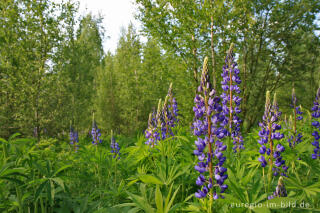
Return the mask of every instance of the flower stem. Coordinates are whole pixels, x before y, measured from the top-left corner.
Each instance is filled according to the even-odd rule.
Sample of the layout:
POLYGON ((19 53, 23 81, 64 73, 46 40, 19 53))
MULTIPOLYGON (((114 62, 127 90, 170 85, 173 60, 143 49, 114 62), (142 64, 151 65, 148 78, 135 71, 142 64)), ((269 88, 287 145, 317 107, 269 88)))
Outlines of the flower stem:
MULTIPOLYGON (((210 157, 210 161, 208 162, 209 166, 209 175, 211 179, 212 183, 213 181, 213 176, 212 159, 212 144, 210 143, 211 135, 211 120, 210 115, 207 114, 208 130, 208 142, 209 152, 208 157, 210 157)), ((206 114, 208 111, 208 107, 209 109, 208 103, 208 99, 206 95, 205 100, 206 114)), ((211 201, 212 201, 213 197, 213 190, 211 187, 209 196, 211 201)))

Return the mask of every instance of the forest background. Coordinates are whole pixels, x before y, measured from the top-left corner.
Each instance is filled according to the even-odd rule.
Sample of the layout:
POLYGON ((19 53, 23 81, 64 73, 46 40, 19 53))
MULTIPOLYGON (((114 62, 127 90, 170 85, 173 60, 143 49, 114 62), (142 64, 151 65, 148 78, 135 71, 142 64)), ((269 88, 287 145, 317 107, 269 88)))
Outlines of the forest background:
POLYGON ((36 1, 18 0, 0 1, 0 137, 7 138, 14 133, 19 132, 26 136, 62 137, 68 135, 69 125, 73 125, 82 135, 90 132, 93 113, 102 132, 113 132, 130 136, 143 133, 147 126, 148 114, 156 108, 158 98, 165 97, 170 83, 172 82, 179 109, 181 125, 189 127, 193 119, 192 105, 196 87, 199 83, 202 62, 205 56, 209 57, 209 71, 212 83, 220 95, 221 91, 221 75, 226 53, 231 43, 234 43, 234 50, 241 73, 242 106, 243 131, 248 131, 256 125, 262 116, 266 91, 277 92, 280 107, 285 113, 290 110, 291 88, 295 87, 299 103, 310 110, 317 89, 320 83, 319 49, 319 18, 320 2, 311 0, 265 1, 245 0, 233 1, 187 0, 182 2, 177 0, 135 0, 138 9, 136 18, 142 22, 142 32, 138 32, 132 24, 122 31, 115 53, 104 52, 102 42, 109 33, 102 25, 103 18, 88 14, 79 16, 78 3, 69 1, 58 3, 47 0, 36 1), (147 39, 145 43, 140 40, 141 36, 147 39))

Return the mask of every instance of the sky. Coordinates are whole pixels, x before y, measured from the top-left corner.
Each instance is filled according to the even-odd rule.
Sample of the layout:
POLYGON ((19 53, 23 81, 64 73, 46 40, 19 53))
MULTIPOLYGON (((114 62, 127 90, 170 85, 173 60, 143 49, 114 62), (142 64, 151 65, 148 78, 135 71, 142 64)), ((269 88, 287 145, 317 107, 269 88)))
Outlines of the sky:
POLYGON ((138 21, 134 19, 134 14, 136 11, 136 7, 133 3, 133 0, 77 0, 80 2, 79 9, 80 14, 85 14, 89 12, 95 15, 101 14, 104 18, 103 22, 103 26, 105 29, 105 37, 103 44, 104 50, 106 53, 109 49, 113 53, 114 53, 117 45, 120 34, 121 27, 127 27, 131 21, 138 31, 140 29, 140 25, 138 21))

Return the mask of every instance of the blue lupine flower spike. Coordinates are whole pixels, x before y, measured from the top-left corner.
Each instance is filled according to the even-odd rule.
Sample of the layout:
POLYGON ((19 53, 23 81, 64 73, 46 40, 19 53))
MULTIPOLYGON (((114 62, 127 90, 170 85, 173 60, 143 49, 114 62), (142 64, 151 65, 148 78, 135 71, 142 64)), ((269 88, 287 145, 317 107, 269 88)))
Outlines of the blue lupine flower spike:
POLYGON ((319 146, 320 136, 319 131, 320 133, 320 86, 319 89, 317 91, 316 97, 314 103, 313 101, 312 114, 311 112, 312 118, 312 125, 315 130, 313 131, 312 136, 314 137, 314 141, 312 143, 313 147, 314 145, 314 150, 311 156, 313 160, 314 159, 320 159, 320 150, 319 146))
POLYGON ((194 167, 200 174, 195 183, 201 188, 194 194, 198 198, 204 198, 209 196, 210 200, 214 199, 223 198, 222 193, 229 187, 224 182, 228 176, 226 173, 227 169, 222 166, 226 160, 226 158, 222 152, 226 150, 227 146, 220 140, 227 135, 227 130, 220 124, 224 119, 224 115, 222 112, 222 107, 220 103, 221 98, 219 96, 215 96, 215 90, 211 89, 208 73, 208 58, 206 57, 204 61, 201 79, 201 83, 198 89, 198 93, 194 99, 195 105, 193 108, 195 115, 194 121, 192 126, 193 134, 198 137, 195 142, 196 148, 193 153, 197 156, 198 162, 194 167))
POLYGON ((70 128, 70 135, 69 133, 70 139, 70 143, 73 147, 73 148, 76 153, 79 147, 78 144, 79 141, 78 136, 78 132, 74 130, 72 126, 70 128))
POLYGON ((285 160, 281 157, 281 153, 285 151, 284 146, 279 142, 275 142, 282 139, 285 136, 279 132, 277 132, 281 129, 281 125, 277 123, 281 114, 278 106, 275 93, 273 101, 271 105, 270 97, 270 93, 268 90, 266 94, 266 99, 265 110, 262 121, 258 125, 262 128, 259 132, 259 138, 258 142, 261 146, 258 152, 262 155, 258 159, 262 167, 267 167, 267 166, 271 167, 274 176, 279 176, 277 175, 285 176, 288 168, 285 164, 285 160))
POLYGON ((111 151, 109 152, 113 153, 113 158, 116 158, 117 156, 117 159, 120 159, 120 149, 119 145, 116 141, 113 135, 112 129, 111 131, 111 143, 110 145, 111 151))
POLYGON ((289 120, 294 120, 290 123, 292 124, 291 130, 292 128, 292 133, 288 138, 289 145, 292 149, 293 148, 302 141, 302 133, 298 133, 297 128, 297 121, 301 121, 303 119, 302 114, 303 114, 301 105, 299 106, 297 106, 297 98, 295 93, 295 89, 293 87, 292 92, 292 97, 291 108, 293 108, 294 115, 293 119, 291 119, 291 115, 289 120))
POLYGON ((233 44, 229 50, 225 60, 225 64, 223 67, 223 71, 221 75, 223 79, 221 82, 223 91, 224 91, 221 96, 222 100, 222 104, 223 112, 225 119, 222 123, 224 125, 228 125, 228 136, 232 137, 233 143, 233 148, 234 152, 237 152, 244 148, 243 141, 243 137, 241 136, 240 127, 242 121, 239 116, 239 114, 241 111, 240 106, 241 102, 241 98, 238 96, 241 92, 239 85, 241 82, 240 75, 239 77, 240 71, 236 62, 235 63, 234 55, 232 51, 233 44))
POLYGON ((100 129, 98 128, 96 123, 94 119, 93 121, 91 133, 92 137, 92 140, 93 138, 92 143, 93 145, 97 145, 98 143, 102 143, 102 139, 100 139, 101 135, 100 129))

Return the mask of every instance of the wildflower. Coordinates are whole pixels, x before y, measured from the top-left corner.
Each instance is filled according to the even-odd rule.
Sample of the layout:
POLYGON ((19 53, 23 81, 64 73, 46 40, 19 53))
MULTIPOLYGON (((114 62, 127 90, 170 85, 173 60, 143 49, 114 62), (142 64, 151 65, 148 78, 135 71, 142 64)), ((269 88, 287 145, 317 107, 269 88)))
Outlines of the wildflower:
POLYGON ((179 110, 178 109, 178 105, 176 99, 173 97, 172 82, 169 87, 168 94, 167 93, 169 103, 168 104, 168 116, 169 124, 172 128, 173 127, 177 124, 179 120, 178 119, 178 114, 179 110))
POLYGON ((69 133, 70 139, 70 144, 73 145, 74 150, 76 153, 79 147, 77 144, 79 141, 78 136, 78 132, 74 130, 72 126, 70 128, 70 135, 69 133))
POLYGON ((279 175, 286 176, 285 172, 286 172, 287 168, 285 165, 285 160, 282 160, 281 153, 285 151, 284 146, 279 143, 275 144, 276 140, 280 140, 285 136, 277 131, 281 129, 281 125, 277 124, 277 122, 281 114, 276 99, 276 94, 274 95, 274 99, 271 105, 270 98, 270 94, 267 90, 266 98, 265 111, 263 117, 263 121, 258 124, 262 128, 259 132, 260 140, 259 138, 258 142, 261 146, 259 152, 262 155, 258 159, 261 163, 261 167, 266 167, 268 164, 266 159, 268 159, 269 164, 272 169, 274 177, 279 175))
POLYGON ((161 140, 161 137, 159 132, 159 128, 160 128, 160 130, 163 125, 163 124, 161 116, 161 99, 160 99, 158 104, 158 108, 157 113, 154 112, 149 114, 148 125, 148 127, 145 131, 145 136, 147 139, 148 140, 144 143, 150 146, 153 147, 161 140))
POLYGON ((194 135, 198 137, 195 142, 196 148, 193 153, 197 156, 199 162, 194 167, 200 174, 195 183, 202 188, 195 193, 196 198, 204 198, 209 194, 210 199, 224 198, 220 193, 223 193, 228 187, 224 182, 228 176, 226 173, 227 169, 223 167, 226 157, 224 157, 222 152, 226 150, 227 146, 223 144, 220 140, 227 135, 227 131, 219 125, 224 119, 224 114, 222 113, 222 107, 220 103, 221 99, 219 96, 215 96, 215 91, 211 87, 209 79, 207 66, 208 58, 206 57, 204 61, 203 69, 201 79, 201 83, 198 89, 198 93, 194 99, 195 105, 193 108, 195 115, 194 121, 192 127, 194 135))
POLYGON ((221 123, 224 125, 228 125, 228 136, 231 136, 233 141, 233 148, 234 152, 241 151, 239 150, 244 149, 243 140, 240 130, 240 126, 242 122, 238 115, 241 111, 240 106, 241 102, 241 98, 236 94, 240 94, 241 91, 238 85, 242 82, 239 75, 240 71, 237 67, 237 64, 234 59, 234 55, 232 51, 232 45, 226 57, 225 62, 226 63, 223 67, 223 71, 221 75, 223 79, 221 83, 222 84, 222 88, 225 92, 221 95, 223 107, 223 113, 225 117, 225 121, 221 123))
POLYGON ((172 128, 176 126, 179 120, 178 119, 178 111, 177 102, 175 98, 173 97, 172 86, 172 82, 169 87, 168 93, 162 106, 161 98, 159 101, 157 113, 153 112, 153 113, 149 115, 148 126, 148 127, 145 131, 145 138, 146 136, 147 140, 145 143, 152 146, 153 148, 156 144, 157 146, 158 141, 163 140, 169 137, 174 135, 172 128))
POLYGON ((313 133, 312 132, 312 136, 314 136, 314 140, 312 143, 312 144, 315 148, 314 149, 314 153, 311 155, 312 159, 316 159, 319 158, 320 160, 320 151, 319 144, 320 136, 318 131, 320 131, 320 125, 319 121, 320 115, 320 86, 319 89, 317 91, 316 97, 314 103, 312 104, 314 104, 311 110, 312 110, 312 118, 313 118, 311 122, 312 125, 315 129, 313 133))
POLYGON ((292 97, 291 108, 293 108, 294 114, 294 118, 292 122, 292 118, 290 115, 290 119, 292 126, 291 128, 293 131, 289 137, 288 138, 289 145, 292 149, 293 148, 302 141, 302 135, 301 133, 297 133, 297 121, 299 121, 303 119, 303 115, 302 117, 303 112, 301 111, 302 107, 301 106, 297 106, 297 100, 295 92, 295 90, 293 87, 292 92, 292 97))
POLYGON ((111 151, 109 152, 113 153, 113 158, 116 158, 117 156, 117 159, 120 159, 120 149, 119 145, 115 140, 114 136, 113 135, 111 131, 111 143, 110 145, 111 151))
POLYGON ((93 145, 97 145, 98 143, 102 143, 102 139, 100 139, 101 135, 100 129, 97 126, 96 122, 94 121, 93 121, 91 134, 93 139, 92 143, 93 145))

